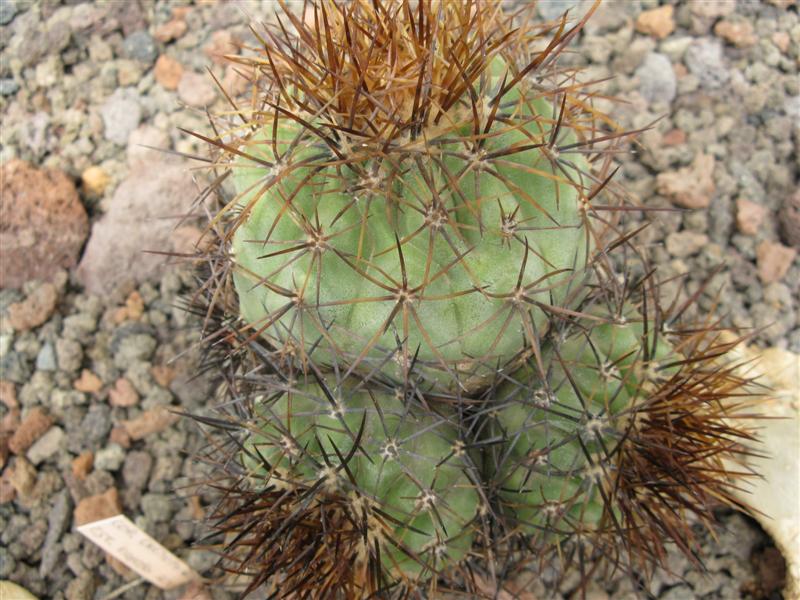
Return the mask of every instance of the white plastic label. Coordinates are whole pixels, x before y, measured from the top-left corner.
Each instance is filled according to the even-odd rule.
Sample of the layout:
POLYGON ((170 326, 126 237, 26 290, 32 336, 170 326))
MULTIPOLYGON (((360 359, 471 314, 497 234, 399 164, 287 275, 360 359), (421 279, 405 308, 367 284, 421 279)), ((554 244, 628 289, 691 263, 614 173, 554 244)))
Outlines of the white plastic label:
POLYGON ((122 514, 78 526, 77 531, 139 575, 161 589, 171 589, 194 580, 201 580, 200 576, 184 562, 147 534, 122 514))

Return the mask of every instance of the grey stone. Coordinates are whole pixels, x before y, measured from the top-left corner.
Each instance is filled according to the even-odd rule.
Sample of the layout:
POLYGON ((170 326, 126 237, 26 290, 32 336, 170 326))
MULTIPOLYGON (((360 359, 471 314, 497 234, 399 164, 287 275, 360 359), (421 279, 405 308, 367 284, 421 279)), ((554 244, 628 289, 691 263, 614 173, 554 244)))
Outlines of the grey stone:
POLYGON ((58 365, 59 369, 69 372, 74 372, 81 368, 83 360, 83 349, 80 343, 74 340, 66 338, 61 338, 56 341, 55 347, 58 365))
POLYGON ((53 371, 57 370, 57 362, 55 350, 53 346, 50 342, 46 342, 42 346, 36 358, 36 369, 42 371, 53 371))
POLYGON ((14 17, 17 13, 17 6, 15 0, 5 0, 2 2, 0 2, 0 25, 6 25, 11 22, 14 17))
POLYGON ((2 78, 0 81, 0 96, 10 96, 14 94, 18 91, 20 87, 16 80, 12 78, 2 78))
POLYGON ((104 440, 111 428, 110 407, 100 404, 93 404, 89 408, 80 426, 80 431, 84 438, 84 443, 88 442, 90 444, 97 443, 104 440))
POLYGON ((651 52, 645 58, 643 62, 635 72, 639 80, 639 90, 643 97, 650 103, 662 102, 669 105, 675 97, 677 90, 677 80, 669 58, 662 54, 651 52))
POLYGON ((155 41, 147 31, 141 30, 128 35, 123 42, 123 52, 126 57, 150 65, 155 61, 158 55, 158 49, 155 41))
POLYGON ((115 443, 111 443, 97 452, 94 459, 94 467, 108 471, 115 471, 119 469, 125 460, 125 452, 122 447, 115 443))
POLYGON ((570 16, 574 19, 578 13, 581 0, 540 0, 536 7, 539 13, 544 19, 551 20, 560 18, 566 10, 570 9, 570 16))
POLYGON ((123 338, 118 347, 114 353, 114 363, 117 368, 123 369, 135 361, 145 361, 150 359, 157 345, 157 341, 150 334, 134 334, 123 338))
POLYGON ((87 570, 82 572, 67 585, 65 599, 67 600, 92 600, 96 586, 96 582, 93 573, 87 570))
POLYGON ((141 507, 145 516, 154 523, 165 522, 169 520, 173 513, 172 504, 168 495, 164 494, 148 493, 141 498, 141 507))
POLYGON ((60 451, 64 445, 65 433, 60 427, 54 426, 42 435, 28 450, 26 455, 29 461, 34 465, 38 465, 51 457, 60 451))
POLYGON ((119 88, 105 101, 100 110, 104 125, 104 135, 107 140, 119 145, 126 145, 129 136, 138 126, 141 120, 142 112, 136 91, 130 88, 119 88))
POLYGON ((126 487, 133 489, 140 490, 144 487, 148 479, 153 462, 153 460, 149 453, 142 451, 130 451, 125 458, 122 470, 122 474, 126 487))
POLYGON ((730 74, 724 62, 722 46, 719 41, 701 38, 691 43, 684 56, 684 62, 691 73, 697 77, 702 87, 709 89, 718 89, 728 82, 730 74))
POLYGON ((70 520, 71 499, 68 491, 65 489, 58 493, 48 516, 48 529, 44 544, 42 551, 42 558, 39 572, 42 577, 52 576, 62 550, 62 546, 58 542, 65 531, 70 520))
POLYGON ((97 317, 87 312, 81 312, 81 313, 70 315, 64 318, 63 323, 63 328, 62 333, 64 337, 71 338, 81 342, 86 342, 91 334, 96 330, 97 324, 97 317))

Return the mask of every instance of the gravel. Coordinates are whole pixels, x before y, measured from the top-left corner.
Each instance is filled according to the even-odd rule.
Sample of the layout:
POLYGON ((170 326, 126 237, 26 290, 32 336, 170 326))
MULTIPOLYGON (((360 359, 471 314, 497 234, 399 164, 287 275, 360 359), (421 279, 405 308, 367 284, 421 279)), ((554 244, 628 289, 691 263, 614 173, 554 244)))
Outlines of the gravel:
MULTIPOLYGON (((659 4, 649 0, 606 3, 576 41, 566 61, 590 69, 585 78, 599 81, 597 103, 628 129, 652 125, 632 152, 620 155, 620 180, 640 207, 675 208, 692 203, 703 208, 659 212, 642 236, 664 279, 686 273, 688 293, 699 289, 721 262, 726 267, 699 296, 703 308, 715 303, 726 324, 753 329, 755 343, 800 351, 800 257, 800 209, 797 150, 800 133, 800 22, 797 5, 786 9, 769 2, 673 2, 672 23, 657 23, 654 32, 669 32, 662 37, 636 30, 638 16, 659 4), (759 219, 756 227, 738 213, 742 206, 759 219), (624 96, 629 103, 607 103, 602 96, 624 96)), ((103 553, 74 530, 73 510, 83 499, 116 489, 125 513, 164 543, 171 543, 203 575, 214 576, 212 553, 183 549, 199 541, 203 528, 192 524, 191 491, 174 491, 186 483, 188 472, 202 477, 203 469, 187 457, 204 443, 193 422, 173 419, 167 409, 201 411, 214 392, 209 378, 196 378, 198 322, 175 307, 178 296, 193 288, 192 278, 184 268, 163 265, 126 279, 151 247, 122 238, 126 223, 114 216, 117 229, 97 252, 103 259, 117 253, 128 262, 111 288, 90 294, 72 269, 51 310, 26 331, 9 326, 11 306, 26 301, 37 287, 0 290, 0 380, 11 383, 19 409, 0 403, 0 419, 18 420, 41 408, 51 418, 23 453, 10 455, 1 477, 13 486, 14 499, 0 504, 0 572, 42 598, 74 600, 108 597, 129 582, 109 565, 103 553)), ((3 115, 2 163, 16 158, 64 172, 74 182, 93 226, 110 213, 121 183, 127 199, 144 186, 156 191, 153 208, 172 200, 161 195, 190 192, 191 181, 164 174, 191 166, 144 146, 195 153, 203 146, 177 129, 208 131, 203 109, 228 110, 205 70, 225 81, 226 67, 212 59, 224 39, 252 40, 245 16, 261 17, 271 11, 272 2, 226 3, 204 2, 191 6, 158 0, 142 8, 142 3, 6 2, 0 2, 0 109, 3 115), (175 19, 184 25, 159 29, 175 19)), ((653 599, 779 598, 779 561, 769 540, 753 521, 734 512, 721 511, 722 531, 716 542, 698 529, 707 558, 704 572, 675 554, 673 573, 657 572, 650 586, 653 599)), ((625 576, 589 590, 589 599, 632 598, 637 593, 625 576)), ((538 598, 566 598, 571 591, 567 582, 556 592, 553 577, 543 572, 525 587, 538 598)), ((586 0, 541 0, 537 10, 549 19, 569 8, 578 16, 590 5, 586 0)), ((139 584, 120 594, 122 599, 177 600, 178 594, 139 584)), ((148 206, 146 229, 155 229, 179 212, 172 203, 167 216, 148 206)), ((234 597, 221 588, 213 590, 215 600, 234 597)), ((205 510, 212 500, 204 496, 196 501, 205 510)))

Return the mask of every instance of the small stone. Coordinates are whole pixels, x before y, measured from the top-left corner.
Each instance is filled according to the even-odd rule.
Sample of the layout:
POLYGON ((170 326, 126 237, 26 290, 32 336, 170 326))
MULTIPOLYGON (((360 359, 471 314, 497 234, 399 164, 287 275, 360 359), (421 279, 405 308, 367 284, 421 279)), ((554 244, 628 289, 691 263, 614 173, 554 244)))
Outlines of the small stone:
POLYGON ((185 21, 181 19, 174 18, 156 28, 154 35, 155 39, 163 43, 167 43, 180 38, 186 33, 188 27, 185 21))
POLYGON ((126 449, 130 447, 131 443, 131 439, 125 428, 122 426, 114 426, 109 435, 109 442, 120 446, 126 449))
POLYGON ((705 208, 709 206, 713 195, 716 190, 713 176, 715 161, 713 155, 698 153, 690 166, 674 171, 661 173, 657 176, 656 183, 658 193, 667 196, 674 204, 687 208, 705 208))
MULTIPOLYGON (((787 54, 791 46, 791 39, 790 35, 786 32, 774 32, 771 38, 776 47, 784 54, 787 54)), ((2 93, 2 81, 0 81, 0 93, 2 93)))
POLYGON ((87 442, 94 443, 100 442, 104 440, 111 428, 111 421, 110 410, 108 406, 100 403, 93 403, 89 408, 80 425, 80 431, 82 436, 87 442))
POLYGON ((662 54, 650 52, 635 73, 640 82, 639 89, 643 97, 650 103, 662 102, 669 105, 675 97, 677 89, 677 80, 669 58, 662 54))
POLYGON ((73 382, 73 386, 75 390, 86 393, 98 393, 102 388, 102 382, 100 378, 88 369, 83 369, 80 377, 73 382))
POLYGON ((8 0, 10 1, 0 2, 0 25, 6 25, 12 21, 14 17, 17 13, 17 3, 13 0, 8 0))
POLYGON ((36 470, 32 464, 22 457, 17 457, 14 463, 13 469, 8 480, 11 485, 17 494, 23 498, 28 497, 33 493, 36 484, 37 474, 36 470))
POLYGON ((139 401, 139 397, 134 387, 128 379, 121 378, 116 381, 114 388, 109 389, 109 401, 112 406, 119 407, 128 407, 135 406, 139 401))
POLYGON ((225 73, 223 78, 222 87, 233 97, 239 96, 250 88, 250 79, 243 71, 234 64, 230 64, 226 66, 225 73))
POLYGON ((739 48, 744 48, 752 46, 756 44, 758 40, 754 34, 752 24, 746 20, 732 21, 724 20, 718 22, 714 27, 714 32, 717 37, 721 37, 728 42, 739 48))
POLYGON ((0 287, 20 287, 29 280, 53 280, 63 268, 72 268, 76 263, 89 229, 88 217, 71 180, 62 172, 48 169, 40 170, 21 160, 10 160, 0 168, 0 255, 0 287))
POLYGON ((781 280, 789 270, 797 254, 797 250, 793 248, 787 247, 777 242, 763 241, 756 247, 757 267, 759 277, 764 284, 768 284, 781 280))
POLYGON ((684 144, 686 141, 686 135, 684 131, 680 129, 672 129, 663 135, 662 141, 663 145, 668 146, 678 146, 684 144))
POLYGON ((689 8, 692 15, 705 19, 713 20, 730 15, 736 10, 736 0, 704 0, 701 2, 693 2, 689 3, 689 8))
MULTIPOLYGON (((538 2, 536 6, 537 10, 542 17, 547 20, 554 20, 559 18, 563 15, 565 11, 570 10, 570 15, 574 16, 578 6, 581 0, 547 0, 549 1, 538 2)), ((313 13, 310 16, 310 24, 313 25, 313 13)))
POLYGON ((126 298, 125 306, 116 311, 113 318, 114 322, 118 324, 128 320, 139 320, 143 315, 145 306, 142 298, 139 292, 135 290, 126 298))
POLYGON ((166 407, 159 406, 143 412, 140 416, 133 419, 122 421, 121 423, 132 440, 138 440, 155 433, 161 432, 170 426, 178 419, 177 415, 171 413, 166 407))
POLYGON ((79 526, 96 521, 118 515, 122 512, 122 508, 119 497, 118 491, 115 487, 111 487, 103 493, 87 497, 81 500, 75 508, 73 517, 75 525, 79 526))
POLYGON ((84 193, 88 196, 96 198, 102 197, 111 179, 108 173, 101 166, 92 166, 84 170, 81 177, 84 193))
POLYGON ((123 480, 127 488, 137 490, 143 489, 148 479, 153 462, 152 457, 146 451, 131 451, 125 458, 124 465, 122 471, 123 480))
POLYGON ((180 62, 167 55, 162 54, 156 62, 154 69, 154 75, 157 83, 167 90, 173 91, 177 90, 181 82, 184 71, 183 67, 180 62))
POLYGON ((5 468, 0 476, 0 505, 8 503, 13 501, 16 495, 16 490, 11 482, 11 478, 13 474, 13 468, 5 468))
POLYGON ((65 596, 66 600, 91 600, 95 597, 96 583, 94 574, 88 570, 83 570, 73 579, 69 583, 66 588, 65 596))
POLYGON ((672 256, 679 258, 684 258, 698 253, 704 246, 708 244, 709 239, 706 234, 689 231, 681 231, 679 232, 673 232, 669 234, 666 240, 666 246, 668 253, 672 256))
POLYGON ((238 40, 229 30, 221 29, 212 33, 210 42, 204 48, 204 52, 209 59, 213 62, 220 65, 226 65, 228 62, 224 55, 238 54, 238 40))
POLYGON ((83 361, 83 349, 80 343, 72 339, 64 338, 56 339, 55 347, 58 364, 58 368, 63 371, 71 373, 76 372, 80 369, 83 361))
POLYGON ((206 589, 202 583, 193 581, 189 583, 181 595, 178 600, 213 600, 212 596, 206 589))
POLYGON ((146 361, 150 359, 157 345, 157 341, 151 335, 141 333, 123 336, 114 351, 114 364, 120 369, 125 369, 132 363, 136 361, 146 361))
POLYGON ((177 375, 175 369, 166 365, 154 365, 150 370, 151 375, 158 385, 164 388, 168 388, 177 375))
POLYGON ((148 65, 152 64, 156 59, 158 52, 156 44, 152 36, 145 31, 141 30, 133 33, 126 37, 123 43, 123 53, 128 58, 139 61, 148 65))
POLYGON ((47 371, 49 372, 56 371, 58 367, 55 349, 50 342, 46 342, 42 346, 36 358, 36 369, 40 371, 47 371))
POLYGON ((8 446, 12 453, 19 455, 24 452, 52 426, 53 420, 41 407, 35 407, 29 411, 20 424, 19 427, 13 434, 9 441, 8 446))
POLYGON ((168 496, 164 494, 147 493, 141 499, 140 504, 143 512, 150 521, 157 523, 169 520, 173 513, 172 504, 168 496))
POLYGON ((723 87, 728 81, 730 77, 729 71, 724 62, 723 52, 721 44, 717 41, 704 38, 697 38, 688 48, 684 56, 684 61, 690 72, 697 77, 702 87, 709 89, 717 89, 723 87))
POLYGON ((800 250, 800 189, 788 197, 784 199, 779 214, 779 218, 781 225, 781 233, 785 241, 790 245, 800 250))
POLYGON ((121 446, 115 443, 112 443, 97 452, 95 456, 94 465, 95 468, 109 471, 117 471, 122 465, 125 459, 125 451, 121 446))
POLYGON ((100 110, 104 125, 104 135, 107 140, 119 145, 125 145, 132 131, 136 129, 141 119, 142 113, 136 92, 131 88, 118 88, 112 95, 107 98, 100 110))
POLYGON ((26 331, 45 323, 53 313, 58 301, 58 292, 56 287, 48 281, 36 287, 36 288, 24 301, 12 304, 8 308, 9 322, 16 331, 26 331))
POLYGON ((760 229, 768 212, 767 208, 759 204, 743 198, 739 198, 736 202, 737 209, 736 220, 739 231, 746 235, 756 235, 760 229))
POLYGON ((15 94, 19 91, 20 87, 16 80, 12 78, 0 78, 0 96, 10 96, 15 94))
POLYGON ((206 75, 190 71, 185 71, 182 76, 178 88, 178 95, 181 100, 191 107, 203 108, 213 103, 217 96, 216 90, 212 83, 206 75))
POLYGON ((6 406, 9 410, 13 410, 19 408, 19 405, 17 400, 16 387, 13 382, 4 380, 0 382, 0 403, 6 406))
POLYGON ((672 5, 665 5, 642 12, 637 18, 635 26, 637 31, 644 34, 650 35, 658 39, 663 39, 675 30, 675 22, 673 16, 674 9, 672 5))
POLYGON ((72 461, 71 468, 73 475, 80 480, 84 480, 91 471, 93 467, 94 459, 94 455, 92 451, 87 450, 82 453, 72 461))
POLYGON ((59 427, 54 426, 38 439, 27 451, 26 456, 32 464, 38 465, 51 457, 61 450, 64 444, 65 436, 64 430, 59 427))

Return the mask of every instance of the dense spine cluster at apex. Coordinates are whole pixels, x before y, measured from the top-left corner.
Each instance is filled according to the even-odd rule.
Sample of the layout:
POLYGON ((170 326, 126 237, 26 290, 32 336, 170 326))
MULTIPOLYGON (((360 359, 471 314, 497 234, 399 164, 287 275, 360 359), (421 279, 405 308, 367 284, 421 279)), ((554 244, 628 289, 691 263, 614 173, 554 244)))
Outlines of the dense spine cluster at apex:
POLYGON ((210 461, 219 466, 220 501, 212 517, 225 567, 244 577, 246 594, 256 589, 287 598, 435 597, 445 589, 487 594, 530 561, 580 569, 584 585, 599 564, 647 573, 664 559, 668 539, 693 556, 689 513, 710 524, 713 503, 735 504, 731 494, 753 436, 736 426, 735 416, 748 406, 748 382, 735 374, 713 320, 680 326, 689 303, 660 308, 657 279, 619 220, 625 209, 618 194, 612 194, 613 156, 626 135, 591 105, 596 92, 557 60, 597 6, 579 22, 537 23, 531 10, 508 15, 499 1, 322 0, 297 7, 284 6, 274 25, 252 28, 259 45, 232 59, 253 84, 247 98, 228 97, 230 112, 212 117, 213 135, 194 134, 211 145, 215 178, 208 191, 234 189, 211 217, 201 258, 206 276, 198 292, 223 373, 225 401, 215 418, 195 417, 209 427, 210 461))

